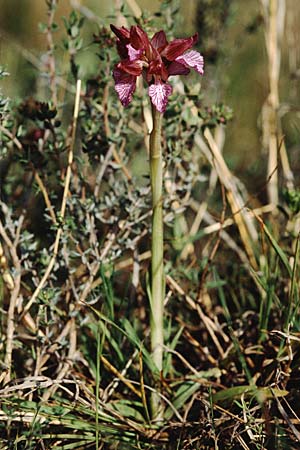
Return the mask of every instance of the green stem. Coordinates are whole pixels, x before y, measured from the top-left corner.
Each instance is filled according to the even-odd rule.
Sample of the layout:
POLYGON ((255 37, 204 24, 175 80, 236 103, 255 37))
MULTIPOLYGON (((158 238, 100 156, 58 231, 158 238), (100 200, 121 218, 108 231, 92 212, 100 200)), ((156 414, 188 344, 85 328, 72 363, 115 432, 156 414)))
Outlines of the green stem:
MULTIPOLYGON (((162 161, 161 134, 162 114, 152 107, 153 129, 150 136, 150 171, 152 195, 152 238, 151 275, 151 299, 150 303, 151 309, 151 347, 153 360, 159 371, 162 371, 163 363, 163 314, 164 292, 164 278, 163 255, 163 219, 162 196, 162 161)), ((158 395, 152 395, 152 412, 154 417, 158 418, 160 407, 160 399, 158 395)))

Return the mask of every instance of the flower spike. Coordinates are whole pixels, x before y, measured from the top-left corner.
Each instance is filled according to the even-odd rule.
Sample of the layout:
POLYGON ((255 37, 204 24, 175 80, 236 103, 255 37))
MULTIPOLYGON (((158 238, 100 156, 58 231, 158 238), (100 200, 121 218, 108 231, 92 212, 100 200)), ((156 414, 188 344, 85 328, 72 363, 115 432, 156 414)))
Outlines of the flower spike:
POLYGON ((204 73, 204 59, 200 53, 191 49, 198 39, 198 33, 188 38, 176 39, 168 43, 166 35, 162 30, 154 34, 153 39, 149 39, 145 31, 139 26, 132 26, 130 30, 124 27, 117 27, 112 24, 111 29, 117 38, 117 48, 121 60, 116 66, 113 73, 115 84, 115 89, 123 106, 127 106, 131 102, 133 94, 135 90, 137 77, 142 75, 149 87, 148 93, 152 103, 159 112, 163 113, 166 109, 168 98, 172 92, 172 87, 168 82, 169 77, 175 75, 186 75, 193 69, 202 76, 204 73))

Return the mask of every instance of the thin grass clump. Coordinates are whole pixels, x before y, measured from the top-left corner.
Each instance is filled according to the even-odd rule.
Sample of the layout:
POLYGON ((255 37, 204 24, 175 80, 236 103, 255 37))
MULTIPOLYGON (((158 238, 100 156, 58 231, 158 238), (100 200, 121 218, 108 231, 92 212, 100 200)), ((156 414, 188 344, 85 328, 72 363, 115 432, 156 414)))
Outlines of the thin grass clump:
MULTIPOLYGON (((202 0, 208 16, 202 11, 197 20, 203 27, 199 48, 194 33, 191 38, 182 35, 182 18, 176 1, 164 0, 155 14, 144 13, 136 1, 115 2, 115 17, 103 18, 75 2, 63 21, 59 20, 56 0, 46 1, 46 23, 39 26, 44 36, 48 62, 43 68, 26 48, 18 46, 21 58, 31 63, 35 88, 8 99, 4 88, 10 67, 1 69, 0 130, 0 276, 1 328, 0 423, 1 449, 240 449, 298 449, 300 440, 299 415, 299 278, 300 198, 297 162, 289 161, 289 133, 286 138, 282 130, 279 95, 269 108, 276 120, 275 130, 263 123, 265 151, 260 157, 259 184, 252 184, 234 167, 229 154, 230 139, 238 120, 226 102, 213 101, 216 84, 222 85, 217 69, 226 65, 220 34, 231 38, 229 24, 238 21, 235 1, 225 2, 223 8, 215 9, 217 25, 208 19, 217 5, 202 0), (179 79, 193 67, 197 73, 179 79)), ((290 12, 271 0, 255 11, 254 22, 246 25, 251 40, 264 26, 267 48, 268 90, 279 93, 272 77, 275 56, 279 58, 283 42, 278 39, 272 55, 272 39, 282 33, 283 15, 290 12)))

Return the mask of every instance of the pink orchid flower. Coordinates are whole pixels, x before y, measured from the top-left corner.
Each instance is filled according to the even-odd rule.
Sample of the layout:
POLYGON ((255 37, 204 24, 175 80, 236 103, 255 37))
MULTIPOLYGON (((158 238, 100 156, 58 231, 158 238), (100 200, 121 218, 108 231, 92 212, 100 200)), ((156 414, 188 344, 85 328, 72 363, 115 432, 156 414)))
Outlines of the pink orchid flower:
POLYGON ((142 75, 149 87, 148 93, 155 108, 162 113, 166 110, 168 99, 172 92, 172 86, 167 82, 169 77, 173 75, 185 75, 189 73, 191 68, 195 69, 199 74, 203 75, 204 71, 204 62, 203 58, 199 52, 190 49, 198 41, 198 34, 188 38, 180 39, 175 39, 168 43, 165 32, 163 31, 156 32, 150 41, 144 30, 138 26, 132 26, 130 30, 124 27, 117 27, 111 24, 111 29, 117 37, 117 47, 121 60, 116 66, 113 72, 115 84, 115 89, 123 106, 127 106, 131 102, 133 94, 135 90, 137 77, 142 75))

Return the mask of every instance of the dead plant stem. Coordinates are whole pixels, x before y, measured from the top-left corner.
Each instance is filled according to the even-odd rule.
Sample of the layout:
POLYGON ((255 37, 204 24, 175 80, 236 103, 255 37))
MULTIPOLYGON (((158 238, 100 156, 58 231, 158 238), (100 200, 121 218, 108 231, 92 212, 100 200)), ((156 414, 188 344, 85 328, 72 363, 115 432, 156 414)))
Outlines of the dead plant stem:
POLYGON ((50 0, 48 8, 48 12, 47 33, 46 33, 48 48, 48 60, 50 79, 50 87, 52 95, 52 100, 55 107, 57 104, 57 98, 56 75, 56 68, 54 52, 53 32, 53 28, 55 13, 56 12, 57 0, 50 0))
POLYGON ((11 377, 12 353, 13 349, 13 340, 15 328, 15 312, 17 301, 19 295, 21 283, 21 264, 16 249, 17 243, 15 240, 14 244, 9 237, 1 221, 0 222, 0 234, 2 238, 6 244, 9 250, 13 263, 15 271, 15 274, 13 282, 13 287, 11 291, 8 312, 7 317, 6 348, 4 362, 7 373, 4 379, 4 382, 7 383, 10 381, 11 377))
POLYGON ((55 263, 58 252, 59 246, 60 241, 63 230, 62 226, 65 216, 66 206, 69 190, 71 178, 72 169, 73 155, 75 144, 76 132, 79 109, 80 100, 81 80, 78 80, 77 82, 75 102, 74 108, 72 130, 71 141, 68 154, 68 163, 64 185, 63 197, 62 200, 59 220, 61 223, 57 230, 56 237, 54 243, 52 256, 47 269, 46 270, 31 298, 23 310, 22 317, 27 313, 37 298, 45 284, 47 280, 50 275, 55 263))

